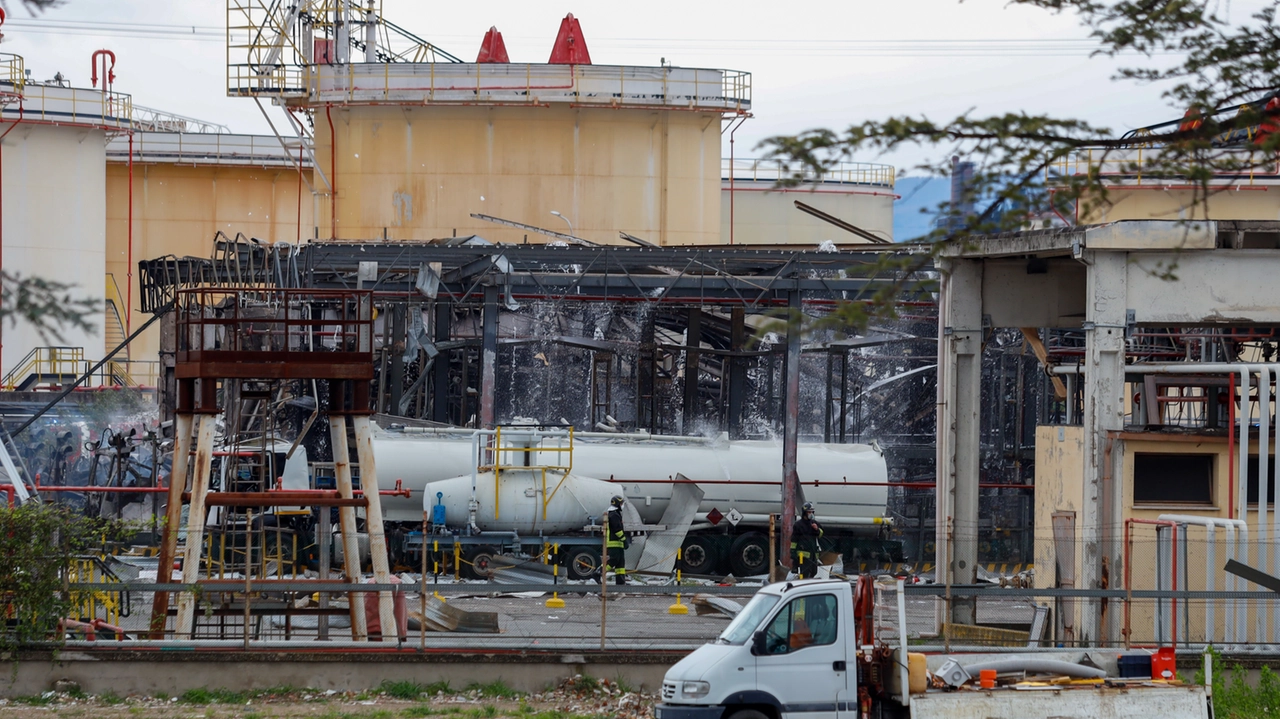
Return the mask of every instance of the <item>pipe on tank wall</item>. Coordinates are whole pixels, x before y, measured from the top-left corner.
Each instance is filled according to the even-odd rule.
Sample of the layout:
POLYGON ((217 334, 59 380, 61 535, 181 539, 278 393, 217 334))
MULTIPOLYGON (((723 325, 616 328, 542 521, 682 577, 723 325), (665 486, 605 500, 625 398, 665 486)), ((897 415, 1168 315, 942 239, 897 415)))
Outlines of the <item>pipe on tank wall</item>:
POLYGON ((336 159, 336 134, 331 115, 332 103, 325 104, 325 111, 330 131, 331 168, 332 180, 330 184, 331 192, 331 238, 337 239, 337 226, 338 178, 336 159))

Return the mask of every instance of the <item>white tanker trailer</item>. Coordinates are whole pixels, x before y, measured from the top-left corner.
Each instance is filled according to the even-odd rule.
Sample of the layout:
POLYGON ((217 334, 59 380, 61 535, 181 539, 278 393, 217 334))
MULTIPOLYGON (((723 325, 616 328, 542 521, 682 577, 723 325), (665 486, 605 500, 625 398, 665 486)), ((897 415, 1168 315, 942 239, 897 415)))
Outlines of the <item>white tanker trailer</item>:
MULTIPOLYGON (((419 525, 440 504, 445 526, 453 533, 467 536, 469 560, 482 559, 512 541, 538 546, 551 537, 562 546, 561 556, 571 577, 580 578, 593 572, 598 561, 600 538, 581 533, 584 526, 599 522, 613 495, 625 495, 646 524, 658 524, 669 503, 678 474, 699 485, 704 495, 685 543, 683 566, 688 573, 751 575, 767 572, 769 514, 780 512, 781 442, 601 433, 574 433, 572 443, 554 432, 538 434, 533 427, 502 427, 500 444, 513 449, 498 451, 498 475, 477 465, 493 466, 492 437, 463 428, 394 427, 374 433, 374 450, 381 482, 388 487, 398 479, 412 496, 384 498, 385 519, 419 525), (521 465, 559 469, 526 469, 521 465)), ((824 547, 844 554, 847 562, 862 559, 902 560, 899 543, 886 541, 887 470, 883 456, 875 446, 843 444, 801 444, 798 449, 798 472, 807 500, 816 503, 825 528, 824 547)))

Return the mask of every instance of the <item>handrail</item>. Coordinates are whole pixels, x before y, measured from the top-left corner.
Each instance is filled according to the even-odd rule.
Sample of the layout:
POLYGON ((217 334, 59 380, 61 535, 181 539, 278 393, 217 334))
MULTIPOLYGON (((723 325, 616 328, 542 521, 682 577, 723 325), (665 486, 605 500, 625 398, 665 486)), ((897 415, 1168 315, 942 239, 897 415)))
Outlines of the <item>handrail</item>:
POLYGON ((893 189, 896 177, 896 167, 888 164, 841 161, 821 173, 806 169, 792 168, 783 160, 767 159, 721 159, 721 176, 724 180, 777 182, 797 178, 806 183, 832 183, 880 186, 893 189))
MULTIPOLYGON (((1189 165, 1184 171, 1162 165, 1160 148, 1138 147, 1123 149, 1085 148, 1056 159, 1045 168, 1044 178, 1049 183, 1077 176, 1084 176, 1123 183, 1127 186, 1149 186, 1167 188, 1170 180, 1187 179, 1195 168, 1189 165)), ((1264 179, 1270 184, 1280 179, 1280 158, 1261 154, 1256 149, 1221 150, 1219 157, 1239 157, 1239 168, 1218 168, 1211 173, 1214 180, 1236 185, 1251 186, 1264 179)))

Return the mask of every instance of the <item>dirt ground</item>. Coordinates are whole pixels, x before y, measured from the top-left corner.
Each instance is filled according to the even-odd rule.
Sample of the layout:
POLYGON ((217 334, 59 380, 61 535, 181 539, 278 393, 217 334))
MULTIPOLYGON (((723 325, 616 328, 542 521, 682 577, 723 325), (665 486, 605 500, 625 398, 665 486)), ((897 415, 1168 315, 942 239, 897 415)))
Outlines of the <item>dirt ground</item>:
POLYGON ((294 717, 321 719, 576 719, 649 719, 657 697, 634 692, 614 681, 577 676, 556 689, 541 693, 520 694, 499 683, 454 690, 446 686, 429 686, 403 682, 387 683, 376 689, 358 693, 285 688, 247 692, 218 689, 191 690, 178 697, 150 696, 83 695, 73 686, 31 697, 0 699, 0 717, 22 719, 281 719, 294 717))

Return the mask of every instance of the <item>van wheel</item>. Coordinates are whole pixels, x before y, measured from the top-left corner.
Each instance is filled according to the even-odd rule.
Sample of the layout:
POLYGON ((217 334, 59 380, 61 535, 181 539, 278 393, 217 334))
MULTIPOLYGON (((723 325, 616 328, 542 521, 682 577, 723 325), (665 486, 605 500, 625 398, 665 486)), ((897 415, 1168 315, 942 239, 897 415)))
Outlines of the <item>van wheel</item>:
POLYGON ((739 537, 732 543, 729 560, 730 568, 735 577, 741 578, 763 574, 768 571, 768 540, 763 534, 756 532, 750 532, 739 537))
POLYGON ((705 537, 696 536, 687 538, 681 550, 681 559, 678 565, 682 572, 693 574, 712 574, 719 558, 713 541, 705 537))
POLYGON ((772 719, 765 714, 755 709, 741 709, 729 715, 728 719, 772 719))
POLYGON ((590 547, 580 546, 570 548, 566 553, 565 565, 566 575, 571 580, 585 580, 592 579, 600 570, 600 551, 590 547))

